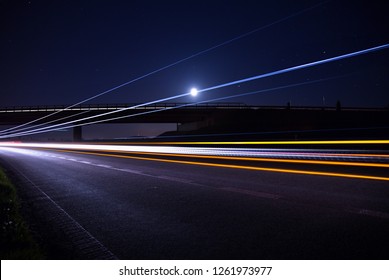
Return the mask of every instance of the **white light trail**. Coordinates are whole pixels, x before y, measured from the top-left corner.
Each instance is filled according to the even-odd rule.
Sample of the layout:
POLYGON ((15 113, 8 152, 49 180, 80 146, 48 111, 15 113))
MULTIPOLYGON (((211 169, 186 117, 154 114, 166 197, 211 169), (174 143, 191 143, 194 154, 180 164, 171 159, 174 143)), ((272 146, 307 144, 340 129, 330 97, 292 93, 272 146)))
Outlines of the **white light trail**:
POLYGON ((185 104, 179 105, 174 107, 164 108, 154 110, 150 111, 137 113, 124 116, 115 117, 106 119, 89 122, 74 125, 62 126, 70 123, 69 122, 43 128, 27 131, 25 132, 9 134, 2 137, 0 134, 0 139, 13 137, 24 136, 34 134, 44 133, 57 130, 71 128, 79 126, 85 126, 90 125, 127 118, 142 115, 180 108, 197 105, 199 104, 219 101, 233 98, 245 96, 273 91, 283 89, 299 86, 311 84, 338 78, 344 76, 338 76, 340 77, 335 77, 299 83, 266 89, 245 93, 233 95, 212 99, 185 104), (60 128, 54 128, 60 126, 60 128))
MULTIPOLYGON (((230 86, 268 77, 282 74, 311 67, 327 63, 332 62, 365 54, 385 49, 389 47, 389 44, 386 44, 378 46, 358 51, 330 58, 287 68, 251 77, 230 82, 200 90, 198 90, 198 94, 199 93, 221 88, 230 86)), ((82 121, 100 117, 109 115, 140 107, 149 105, 160 102, 163 102, 191 95, 191 92, 185 93, 145 103, 117 110, 96 115, 88 117, 51 126, 44 128, 33 130, 27 132, 32 132, 41 131, 45 129, 58 127, 64 125, 80 122, 82 121)), ((9 135, 0 137, 1 138, 5 138, 14 137, 14 135, 9 135)), ((97 121, 92 123, 98 123, 97 121)))
MULTIPOLYGON (((68 116, 57 119, 43 123, 30 126, 13 130, 12 133, 13 134, 17 132, 25 131, 26 130, 30 130, 30 132, 32 128, 35 128, 41 126, 47 125, 51 123, 57 122, 63 120, 78 116, 89 112, 87 111, 84 111, 68 116)), ((8 133, 6 132, 0 132, 0 136, 8 133)))
POLYGON ((60 143, 32 143, 10 142, 0 142, 0 147, 31 148, 56 149, 63 150, 97 151, 114 152, 150 153, 158 154, 190 155, 219 156, 257 158, 275 158, 292 159, 337 160, 341 159, 344 160, 377 160, 389 162, 389 155, 359 154, 361 150, 331 150, 309 149, 288 149, 266 148, 228 148, 198 147, 164 146, 142 145, 121 145, 99 144, 82 144, 60 143))
POLYGON ((274 71, 243 79, 234 81, 211 87, 199 91, 199 93, 212 90, 221 88, 252 81, 273 76, 282 74, 311 67, 327 63, 336 61, 353 57, 389 48, 389 44, 382 45, 366 49, 337 56, 321 60, 308 63, 295 66, 274 71))
MULTIPOLYGON (((106 94, 133 83, 174 66, 191 59, 211 51, 213 50, 231 43, 260 31, 270 27, 276 24, 280 23, 323 5, 330 1, 326 1, 317 4, 293 14, 283 18, 261 27, 255 29, 238 36, 206 49, 191 55, 187 57, 145 74, 126 82, 107 90, 69 106, 65 108, 42 117, 20 125, 0 131, 0 132, 4 132, 11 131, 15 129, 20 128, 44 119, 57 114, 65 110, 71 109, 76 106, 87 102, 93 100, 106 94)), ((157 100, 152 103, 158 102, 157 100)))
MULTIPOLYGON (((330 150, 324 153, 318 151, 314 152, 302 149, 298 152, 287 149, 258 149, 236 148, 187 147, 171 146, 153 146, 117 145, 99 144, 95 145, 87 144, 31 143, 8 143, 0 143, 0 150, 21 153, 28 153, 39 156, 51 155, 42 151, 37 154, 36 149, 53 150, 57 152, 109 157, 114 158, 160 162, 222 168, 229 168, 256 171, 262 171, 306 175, 318 175, 322 176, 389 181, 389 177, 383 176, 368 175, 366 169, 359 169, 363 174, 353 172, 349 173, 345 173, 337 171, 325 171, 315 170, 314 166, 321 165, 331 166, 335 168, 339 166, 353 168, 374 168, 381 173, 386 172, 389 167, 389 154, 355 154, 353 150, 351 154, 344 150, 339 154, 331 154, 330 150), (297 165, 301 165, 310 166, 309 170, 296 168, 276 167, 264 165, 261 163, 297 165), (209 162, 208 160, 218 160, 215 162, 209 162)), ((77 163, 85 162, 67 157, 55 156, 64 160, 70 160, 77 163)), ((95 164, 95 166, 102 166, 106 167, 108 165, 95 164)))

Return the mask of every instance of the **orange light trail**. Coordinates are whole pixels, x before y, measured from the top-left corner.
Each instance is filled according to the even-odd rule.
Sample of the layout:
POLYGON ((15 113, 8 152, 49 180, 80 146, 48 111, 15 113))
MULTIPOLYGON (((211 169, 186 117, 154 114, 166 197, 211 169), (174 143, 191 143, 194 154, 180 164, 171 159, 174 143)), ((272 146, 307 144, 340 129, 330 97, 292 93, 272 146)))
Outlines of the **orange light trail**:
MULTIPOLYGON (((259 158, 255 157, 243 157, 235 156, 237 157, 225 156, 199 155, 185 154, 160 153, 146 152, 130 152, 122 152, 120 153, 131 154, 154 155, 161 156, 176 157, 199 158, 212 159, 231 160, 254 161, 266 162, 289 163, 311 164, 332 165, 352 166, 367 167, 376 167, 389 168, 389 164, 379 163, 366 163, 358 162, 336 161, 328 161, 310 160, 288 159, 259 158)), ((116 151, 105 150, 101 150, 104 152, 114 152, 116 151)))
POLYGON ((318 175, 323 176, 338 177, 358 179, 364 179, 385 181, 389 181, 389 177, 371 176, 356 174, 339 173, 329 172, 325 172, 309 171, 289 169, 256 167, 240 165, 221 164, 217 163, 196 162, 180 160, 162 159, 153 158, 145 157, 140 157, 124 155, 119 155, 99 153, 90 152, 86 152, 66 150, 56 150, 62 152, 67 152, 81 154, 85 154, 101 156, 123 158, 142 160, 162 162, 174 163, 194 165, 214 167, 218 167, 240 169, 256 171, 265 171, 285 173, 295 174, 310 175, 318 175))
MULTIPOLYGON (((321 145, 325 144, 326 145, 361 144, 389 144, 389 140, 320 140, 316 141, 236 141, 232 142, 226 141, 204 142, 192 142, 194 141, 188 142, 133 142, 119 143, 121 144, 144 145, 183 145, 187 144, 194 145, 307 145, 305 144, 312 145, 321 145)), ((108 143, 111 144, 116 144, 114 143, 108 143)))

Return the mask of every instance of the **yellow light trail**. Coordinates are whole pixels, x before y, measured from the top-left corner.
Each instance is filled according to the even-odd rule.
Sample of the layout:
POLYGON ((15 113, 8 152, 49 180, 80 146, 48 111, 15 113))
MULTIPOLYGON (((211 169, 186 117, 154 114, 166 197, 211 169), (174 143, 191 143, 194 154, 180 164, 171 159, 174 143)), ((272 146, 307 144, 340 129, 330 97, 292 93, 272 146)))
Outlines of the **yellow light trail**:
POLYGON ((161 159, 145 157, 140 157, 124 155, 119 155, 99 153, 90 152, 86 152, 67 150, 55 150, 61 152, 68 152, 73 153, 94 155, 101 156, 123 158, 152 161, 185 164, 214 167, 219 167, 239 169, 258 171, 266 171, 275 172, 296 174, 311 175, 317 175, 335 177, 339 177, 359 179, 367 179, 374 180, 389 181, 388 177, 371 176, 355 174, 338 173, 328 172, 307 171, 290 169, 270 168, 237 165, 221 164, 215 163, 197 162, 178 160, 165 159, 161 159))
MULTIPOLYGON (((227 141, 203 142, 192 142, 194 141, 188 142, 131 142, 119 143, 121 144, 144 145, 150 145, 154 144, 159 145, 183 145, 187 144, 194 145, 303 145, 307 144, 312 145, 319 145, 323 144, 327 145, 344 144, 389 144, 389 140, 318 140, 316 141, 233 141, 235 142, 227 141)), ((114 143, 108 143, 111 144, 116 144, 114 143)))
MULTIPOLYGON (((344 161, 329 161, 311 160, 289 159, 283 159, 265 158, 247 157, 243 157, 235 156, 237 157, 225 156, 199 155, 183 154, 164 153, 144 152, 131 152, 128 151, 124 152, 119 153, 132 154, 137 154, 152 155, 174 157, 201 158, 210 159, 232 160, 253 161, 269 162, 288 163, 310 164, 333 165, 351 166, 368 167, 376 167, 389 168, 389 164, 379 163, 350 162, 344 161)), ((102 150, 104 152, 116 152, 118 151, 102 150)))
POLYGON ((357 154, 353 153, 355 154, 321 154, 324 155, 341 156, 358 157, 372 157, 385 158, 389 158, 389 154, 357 154))

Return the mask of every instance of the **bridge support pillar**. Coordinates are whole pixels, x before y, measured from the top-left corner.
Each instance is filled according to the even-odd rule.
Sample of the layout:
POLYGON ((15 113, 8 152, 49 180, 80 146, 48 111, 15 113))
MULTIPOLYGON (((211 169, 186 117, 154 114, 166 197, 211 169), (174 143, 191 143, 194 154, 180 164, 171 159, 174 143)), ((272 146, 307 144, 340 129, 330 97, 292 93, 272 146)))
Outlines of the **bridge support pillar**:
POLYGON ((73 127, 73 140, 74 142, 78 142, 82 141, 82 127, 80 126, 76 126, 78 127, 73 127))

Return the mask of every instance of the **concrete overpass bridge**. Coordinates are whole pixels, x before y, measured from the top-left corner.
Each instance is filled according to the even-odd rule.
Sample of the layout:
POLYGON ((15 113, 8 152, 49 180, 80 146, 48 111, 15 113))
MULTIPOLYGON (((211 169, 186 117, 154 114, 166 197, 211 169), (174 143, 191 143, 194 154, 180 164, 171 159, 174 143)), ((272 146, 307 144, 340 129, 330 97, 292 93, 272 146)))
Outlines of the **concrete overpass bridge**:
MULTIPOLYGON (((41 118, 49 116, 33 124, 43 124, 48 122, 52 125, 98 115, 132 107, 134 108, 104 116, 91 119, 87 121, 102 121, 102 123, 177 123, 177 131, 184 133, 201 129, 220 132, 275 131, 339 129, 350 128, 363 130, 376 127, 380 128, 380 136, 389 138, 389 108, 352 108, 328 107, 301 107, 279 106, 251 106, 240 103, 207 103, 194 105, 182 103, 161 103, 139 107, 139 104, 108 104, 80 105, 67 109, 67 105, 55 106, 25 106, 0 108, 0 125, 20 125, 41 118), (51 116, 54 112, 59 112, 51 116)), ((73 138, 77 141, 82 139, 82 130, 80 126, 73 129, 73 138)))
POLYGON ((187 123, 201 120, 213 113, 217 111, 226 111, 246 109, 250 107, 241 103, 208 103, 193 105, 182 103, 161 103, 144 106, 132 103, 133 104, 94 104, 80 105, 67 109, 68 105, 46 106, 22 106, 4 107, 0 108, 0 125, 16 125, 24 123, 47 116, 56 112, 59 112, 54 115, 35 122, 36 124, 40 124, 52 121, 55 124, 59 118, 66 118, 72 120, 72 116, 76 116, 73 119, 89 117, 112 112, 119 110, 127 109, 127 110, 101 117, 94 118, 93 120, 101 120, 113 118, 119 118, 114 120, 107 120, 106 123, 187 123), (82 112, 86 113, 81 116, 78 114, 82 112), (160 111, 152 113, 155 109, 160 111))
MULTIPOLYGON (((208 124, 216 115, 240 111, 249 108, 247 105, 240 103, 206 103, 194 105, 183 103, 160 103, 144 106, 138 106, 141 104, 86 104, 75 106, 68 109, 69 105, 43 106, 10 106, 0 108, 0 125, 4 125, 15 126, 38 120, 30 125, 36 125, 49 123, 53 125, 65 122, 71 122, 83 118, 94 117, 83 122, 98 121, 101 123, 177 123, 178 130, 182 130, 195 129, 208 124), (104 116, 97 116, 106 113, 111 113, 104 116), (119 110, 123 111, 112 113, 119 110)), ((81 126, 73 127, 74 140, 82 140, 82 131, 81 126)), ((75 122, 74 124, 81 124, 82 122, 75 122)))

